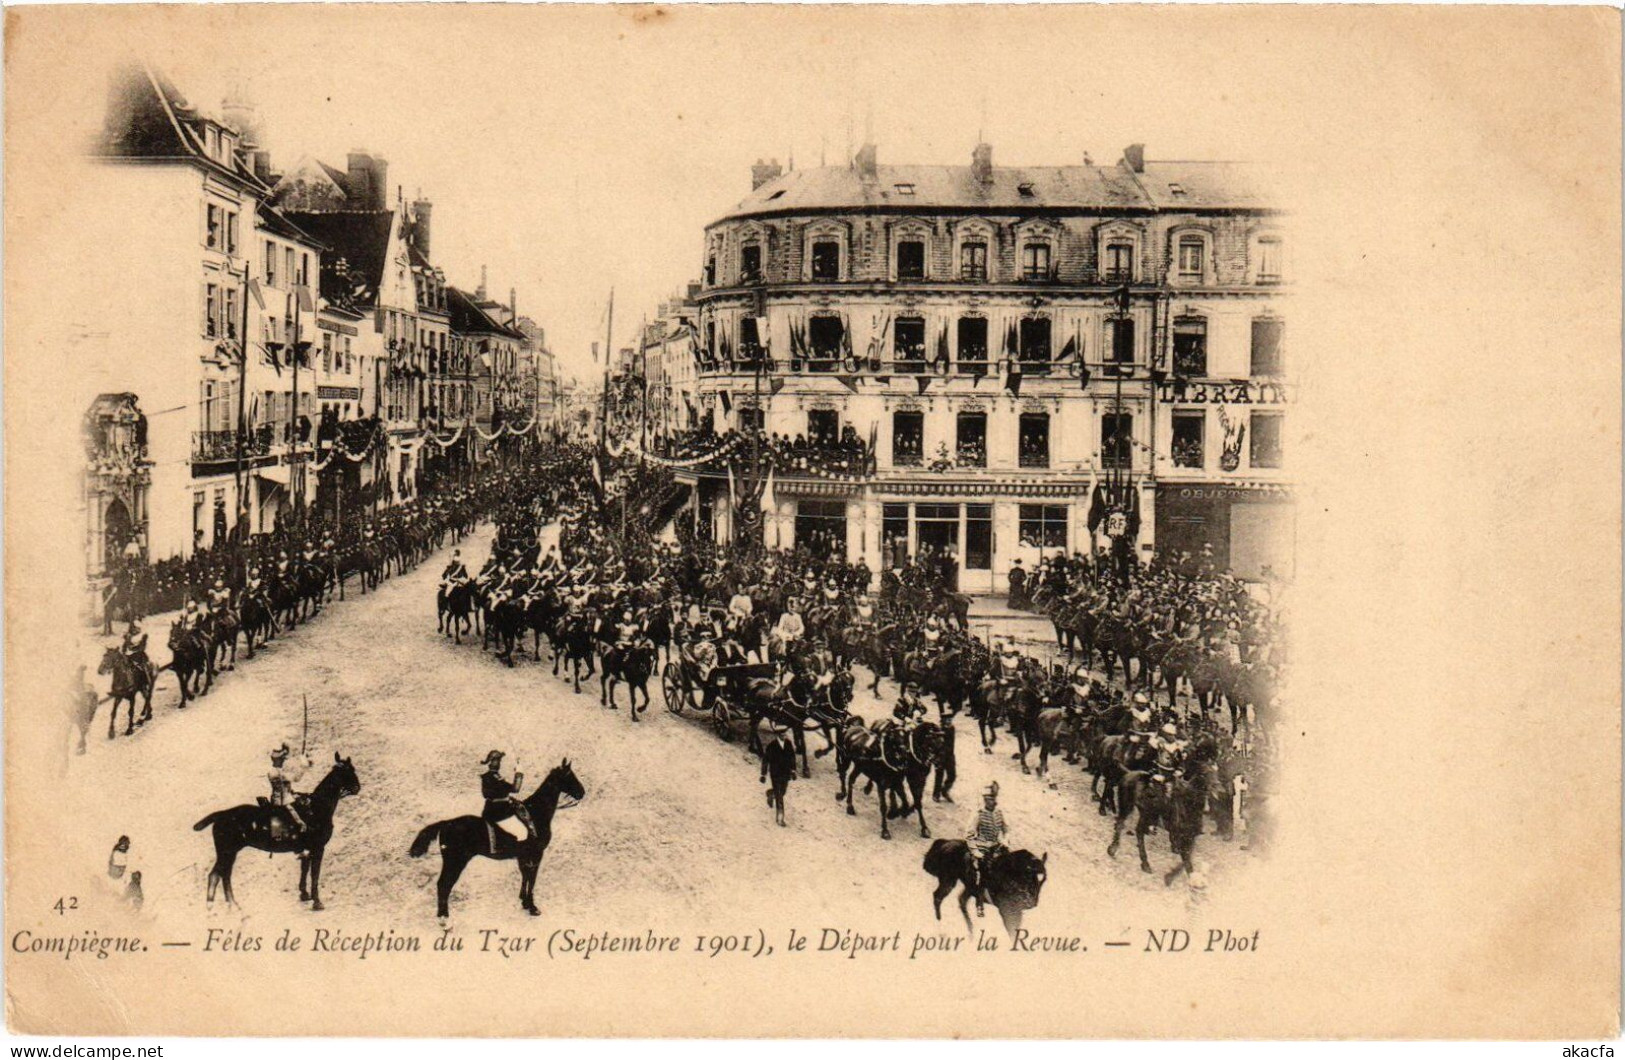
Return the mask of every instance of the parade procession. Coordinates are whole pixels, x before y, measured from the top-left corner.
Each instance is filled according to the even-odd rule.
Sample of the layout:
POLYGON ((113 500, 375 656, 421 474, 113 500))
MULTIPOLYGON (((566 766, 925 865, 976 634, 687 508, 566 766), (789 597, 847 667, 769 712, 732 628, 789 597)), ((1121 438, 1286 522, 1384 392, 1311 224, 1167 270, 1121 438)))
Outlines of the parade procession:
POLYGON ((859 147, 817 167, 758 160, 719 200, 670 296, 628 308, 624 288, 593 298, 590 348, 572 349, 480 282, 458 287, 435 252, 469 243, 419 190, 410 200, 379 153, 356 148, 339 167, 267 134, 247 85, 233 84, 217 112, 192 104, 162 72, 138 63, 115 76, 94 168, 126 197, 184 188, 185 210, 152 210, 140 251, 185 279, 184 325, 132 311, 137 338, 96 377, 85 413, 83 638, 65 667, 63 754, 70 814, 95 824, 96 857, 132 916, 397 912, 426 920, 625 917, 654 895, 698 919, 785 902, 816 878, 829 909, 944 931, 1074 925, 1110 906, 1160 915, 1243 885, 1273 836, 1292 595, 1293 487, 1284 453, 1294 385, 1286 372, 1287 239, 1263 169, 1238 162, 1159 161, 1135 143, 1112 162, 1000 167, 979 132, 962 165, 884 164, 869 126, 859 147), (109 812, 107 786, 142 796, 109 812))

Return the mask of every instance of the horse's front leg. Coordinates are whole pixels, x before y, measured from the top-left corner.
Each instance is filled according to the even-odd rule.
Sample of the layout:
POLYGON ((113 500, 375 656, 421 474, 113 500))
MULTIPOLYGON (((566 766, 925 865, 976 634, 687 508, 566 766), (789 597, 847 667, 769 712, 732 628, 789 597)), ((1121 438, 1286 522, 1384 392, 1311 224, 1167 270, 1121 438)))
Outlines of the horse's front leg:
POLYGON ((299 856, 300 869, 299 884, 299 897, 301 902, 310 901, 310 896, 308 885, 308 881, 310 866, 310 859, 308 855, 299 856))
POLYGON ((1142 814, 1136 829, 1136 836, 1138 844, 1142 872, 1148 873, 1152 871, 1148 858, 1145 843, 1145 837, 1150 825, 1142 814))
POLYGON ((325 907, 321 900, 319 892, 319 882, 322 863, 325 847, 317 847, 310 855, 310 882, 311 910, 317 912, 322 911, 325 907))

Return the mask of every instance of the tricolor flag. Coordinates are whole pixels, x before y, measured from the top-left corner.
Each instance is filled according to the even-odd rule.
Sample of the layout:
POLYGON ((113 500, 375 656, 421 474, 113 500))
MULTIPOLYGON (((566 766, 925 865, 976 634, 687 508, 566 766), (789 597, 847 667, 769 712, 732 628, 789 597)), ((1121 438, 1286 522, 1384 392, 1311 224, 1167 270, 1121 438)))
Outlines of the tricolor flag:
POLYGON ((764 515, 771 515, 775 510, 776 506, 774 500, 774 471, 770 468, 769 474, 763 488, 760 500, 760 509, 764 515))
POLYGON ((594 454, 591 467, 593 479, 596 485, 601 492, 604 488, 604 482, 599 458, 597 454, 594 454))
POLYGON ((265 302, 262 291, 258 283, 250 276, 247 284, 249 294, 252 298, 260 311, 265 310, 265 302))

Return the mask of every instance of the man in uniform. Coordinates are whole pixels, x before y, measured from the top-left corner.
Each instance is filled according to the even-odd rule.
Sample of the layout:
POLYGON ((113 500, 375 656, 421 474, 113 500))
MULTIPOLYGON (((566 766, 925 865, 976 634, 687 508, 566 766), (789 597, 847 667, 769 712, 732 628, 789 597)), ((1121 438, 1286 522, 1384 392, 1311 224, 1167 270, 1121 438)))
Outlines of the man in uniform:
POLYGON ((481 791, 485 801, 482 818, 490 828, 509 818, 517 818, 525 828, 527 841, 535 838, 536 834, 530 814, 517 794, 523 781, 523 773, 516 772, 511 782, 503 777, 501 771, 503 753, 498 750, 491 750, 482 762, 485 769, 481 776, 481 791))
POLYGON ((1004 849, 1008 828, 1002 813, 997 806, 998 786, 996 780, 984 791, 984 805, 973 822, 972 828, 966 838, 972 860, 972 888, 976 897, 978 917, 985 916, 985 902, 987 898, 983 878, 983 867, 988 859, 1004 849))
POLYGON ((223 579, 216 577, 209 592, 209 599, 210 607, 214 614, 219 615, 223 614, 230 610, 231 600, 231 590, 225 586, 223 579))
MULTIPOLYGON (((296 803, 300 793, 294 788, 311 762, 307 758, 302 767, 290 767, 287 763, 290 753, 289 745, 285 742, 270 753, 271 767, 268 777, 271 792, 269 805, 284 811, 293 824, 297 834, 305 829, 306 824, 299 812, 296 803)), ((281 838, 278 817, 273 813, 271 820, 272 838, 281 838)))
POLYGON ((122 639, 121 651, 132 668, 137 672, 151 673, 151 664, 147 655, 148 637, 142 630, 137 620, 131 620, 122 639))
POLYGON ((956 712, 951 708, 942 708, 940 715, 940 725, 943 735, 942 749, 934 768, 933 792, 932 796, 934 801, 952 803, 951 790, 957 777, 955 748, 956 734, 955 724, 956 712))

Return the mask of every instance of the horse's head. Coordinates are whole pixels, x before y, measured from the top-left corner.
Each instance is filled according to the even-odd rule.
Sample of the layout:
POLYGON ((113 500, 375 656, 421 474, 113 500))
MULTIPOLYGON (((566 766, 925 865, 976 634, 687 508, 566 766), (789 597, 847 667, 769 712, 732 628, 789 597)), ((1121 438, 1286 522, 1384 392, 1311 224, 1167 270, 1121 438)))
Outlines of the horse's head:
POLYGON ((568 808, 584 800, 586 793, 583 785, 577 776, 568 758, 564 758, 559 765, 550 770, 542 786, 558 791, 561 797, 561 808, 568 808), (569 798, 569 803, 562 802, 562 798, 569 798))
POLYGON ((109 647, 104 650, 104 654, 96 672, 101 675, 105 675, 112 672, 118 660, 119 654, 119 650, 114 647, 109 647))
POLYGON ((334 752, 334 765, 319 787, 331 785, 337 798, 358 794, 361 789, 359 778, 351 760, 334 752))
POLYGON ((1013 907, 1022 910, 1034 908, 1038 903, 1040 892, 1047 879, 1047 852, 1040 857, 1024 849, 1009 851, 990 868, 990 890, 996 891, 997 903, 1002 913, 1013 907))

